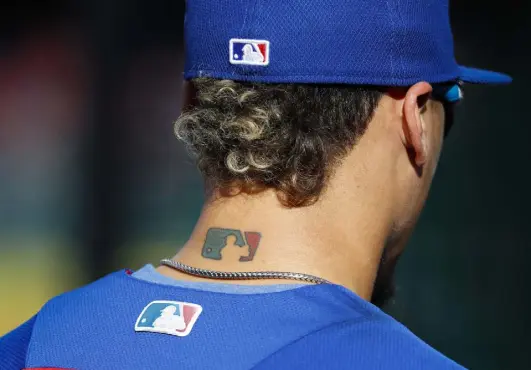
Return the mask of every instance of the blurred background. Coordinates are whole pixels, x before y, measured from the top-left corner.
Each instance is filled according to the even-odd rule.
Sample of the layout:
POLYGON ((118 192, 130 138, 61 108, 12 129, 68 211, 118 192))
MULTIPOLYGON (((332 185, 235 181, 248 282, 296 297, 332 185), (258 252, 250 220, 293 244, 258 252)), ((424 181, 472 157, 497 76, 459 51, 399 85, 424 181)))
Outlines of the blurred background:
MULTIPOLYGON (((0 6, 0 336, 32 316, 49 298, 121 268, 135 269, 175 253, 193 227, 202 203, 202 184, 196 169, 173 134, 173 122, 179 115, 183 58, 182 31, 184 0, 53 0, 20 1, 0 6)), ((452 1, 451 13, 459 62, 504 71, 516 78, 512 86, 489 88, 466 86, 464 104, 458 109, 456 125, 447 141, 430 198, 398 272, 398 295, 386 310, 437 349, 471 369, 531 369, 529 351, 530 309, 528 267, 531 233, 528 225, 531 206, 529 165, 531 129, 526 95, 531 79, 531 13, 528 1, 508 0, 502 2, 452 1)))

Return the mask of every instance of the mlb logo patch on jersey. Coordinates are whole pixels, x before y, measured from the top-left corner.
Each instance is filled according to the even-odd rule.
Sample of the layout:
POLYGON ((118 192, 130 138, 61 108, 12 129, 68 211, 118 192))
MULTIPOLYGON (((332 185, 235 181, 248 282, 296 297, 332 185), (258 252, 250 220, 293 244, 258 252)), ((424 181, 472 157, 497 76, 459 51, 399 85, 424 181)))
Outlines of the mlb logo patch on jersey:
POLYGON ((265 66, 269 65, 269 54, 270 42, 265 40, 241 39, 230 39, 230 64, 265 66))
POLYGON ((146 306, 138 318, 135 325, 135 331, 140 332, 147 332, 160 333, 184 337, 190 333, 202 310, 200 305, 190 303, 174 301, 153 301, 146 306))

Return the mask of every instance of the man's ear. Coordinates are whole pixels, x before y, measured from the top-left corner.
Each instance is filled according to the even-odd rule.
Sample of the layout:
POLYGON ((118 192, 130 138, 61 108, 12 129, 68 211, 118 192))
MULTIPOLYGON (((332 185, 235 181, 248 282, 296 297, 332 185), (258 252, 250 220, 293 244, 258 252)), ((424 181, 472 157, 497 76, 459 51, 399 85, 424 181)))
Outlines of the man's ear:
POLYGON ((422 168, 426 161, 427 155, 427 134, 425 130, 422 115, 433 89, 429 83, 425 82, 419 82, 408 89, 405 96, 403 107, 403 119, 404 143, 407 149, 411 154, 411 159, 418 168, 422 168))

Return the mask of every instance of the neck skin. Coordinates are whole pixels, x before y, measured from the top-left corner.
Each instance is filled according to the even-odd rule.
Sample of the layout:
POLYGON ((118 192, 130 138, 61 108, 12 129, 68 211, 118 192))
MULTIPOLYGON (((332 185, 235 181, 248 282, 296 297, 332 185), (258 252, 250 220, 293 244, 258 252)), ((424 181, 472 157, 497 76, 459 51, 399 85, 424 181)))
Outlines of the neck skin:
MULTIPOLYGON (((348 288, 366 300, 370 300, 382 253, 393 228, 393 184, 398 159, 393 160, 389 144, 384 140, 378 146, 369 129, 352 151, 337 167, 325 191, 316 203, 306 207, 289 209, 281 206, 273 190, 251 195, 242 194, 230 197, 216 197, 207 203, 190 238, 173 260, 198 268, 230 272, 255 271, 281 271, 311 274, 348 288), (234 229, 261 234, 260 244, 252 261, 240 262, 238 257, 250 254, 248 248, 233 247, 234 238, 230 237, 226 247, 222 251, 222 260, 216 260, 203 257, 202 250, 209 228, 234 229)), ((182 280, 214 281, 194 277, 161 265, 158 272, 182 280)), ((299 281, 261 280, 234 281, 220 280, 216 282, 240 284, 257 284, 300 283, 299 281)))

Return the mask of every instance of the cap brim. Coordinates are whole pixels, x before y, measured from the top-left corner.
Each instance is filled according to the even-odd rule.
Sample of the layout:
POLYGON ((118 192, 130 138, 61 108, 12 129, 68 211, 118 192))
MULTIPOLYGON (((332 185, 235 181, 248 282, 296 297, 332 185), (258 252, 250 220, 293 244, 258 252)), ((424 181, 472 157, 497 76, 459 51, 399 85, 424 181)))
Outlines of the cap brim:
POLYGON ((507 84, 512 82, 512 78, 507 75, 502 73, 479 69, 467 67, 459 66, 460 72, 459 80, 469 83, 476 84, 507 84))

